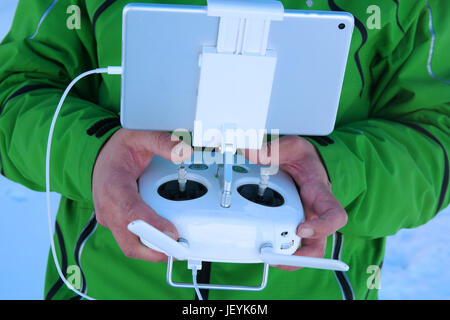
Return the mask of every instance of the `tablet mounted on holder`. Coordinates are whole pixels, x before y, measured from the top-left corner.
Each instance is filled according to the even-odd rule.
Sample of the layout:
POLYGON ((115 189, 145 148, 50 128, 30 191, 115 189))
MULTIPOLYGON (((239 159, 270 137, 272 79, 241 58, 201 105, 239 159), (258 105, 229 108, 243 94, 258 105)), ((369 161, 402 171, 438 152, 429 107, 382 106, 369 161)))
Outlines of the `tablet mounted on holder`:
POLYGON ((193 133, 193 146, 215 148, 208 158, 221 161, 205 161, 205 154, 200 155, 202 160, 176 164, 156 156, 139 180, 139 190, 144 200, 160 215, 175 224, 181 239, 177 242, 141 220, 130 223, 129 230, 141 238, 142 243, 169 256, 167 279, 171 286, 194 288, 197 284, 175 283, 172 279, 172 257, 188 261, 189 268, 201 269, 201 262, 265 263, 262 285, 255 287, 232 285, 198 284, 197 288, 233 290, 261 290, 266 286, 269 264, 347 271, 349 266, 339 260, 292 256, 301 243, 296 233, 297 226, 304 220, 303 209, 295 184, 282 170, 275 173, 266 167, 252 164, 236 154, 236 149, 261 149, 265 133, 276 131, 282 134, 311 135, 328 135, 334 128, 354 23, 350 13, 284 10, 282 3, 274 0, 209 0, 207 6, 144 4, 126 5, 123 15, 121 122, 124 128, 136 130, 183 130, 193 133))

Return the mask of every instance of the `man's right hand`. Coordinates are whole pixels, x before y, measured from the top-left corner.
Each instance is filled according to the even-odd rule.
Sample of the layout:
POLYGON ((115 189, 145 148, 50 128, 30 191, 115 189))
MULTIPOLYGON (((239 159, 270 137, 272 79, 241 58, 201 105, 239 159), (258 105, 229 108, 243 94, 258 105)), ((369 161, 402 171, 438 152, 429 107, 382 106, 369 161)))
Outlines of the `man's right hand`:
POLYGON ((145 203, 138 192, 137 180, 156 154, 170 161, 179 162, 189 159, 192 154, 192 148, 186 144, 178 140, 166 132, 134 131, 120 129, 111 137, 103 147, 98 156, 93 170, 92 185, 93 197, 97 221, 111 231, 122 251, 127 257, 155 262, 167 261, 167 257, 165 254, 152 250, 142 244, 139 239, 127 229, 128 224, 134 220, 141 219, 176 240, 178 239, 178 233, 174 225, 160 216, 150 207, 145 203))

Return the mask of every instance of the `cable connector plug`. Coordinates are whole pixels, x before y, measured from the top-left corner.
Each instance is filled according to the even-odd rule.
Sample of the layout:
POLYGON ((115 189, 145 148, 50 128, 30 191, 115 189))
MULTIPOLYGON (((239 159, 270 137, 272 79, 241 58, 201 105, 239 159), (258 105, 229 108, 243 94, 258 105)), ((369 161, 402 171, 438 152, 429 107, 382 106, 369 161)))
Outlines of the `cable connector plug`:
POLYGON ((203 300, 202 296, 199 289, 197 281, 197 271, 202 269, 202 261, 198 260, 188 260, 188 269, 190 269, 192 270, 193 282, 194 288, 196 292, 197 296, 199 300, 203 300))
POLYGON ((202 269, 202 261, 198 260, 188 260, 188 269, 193 270, 197 270, 197 271, 202 269))
POLYGON ((107 73, 111 75, 121 75, 123 71, 123 68, 120 66, 108 66, 107 69, 107 73))

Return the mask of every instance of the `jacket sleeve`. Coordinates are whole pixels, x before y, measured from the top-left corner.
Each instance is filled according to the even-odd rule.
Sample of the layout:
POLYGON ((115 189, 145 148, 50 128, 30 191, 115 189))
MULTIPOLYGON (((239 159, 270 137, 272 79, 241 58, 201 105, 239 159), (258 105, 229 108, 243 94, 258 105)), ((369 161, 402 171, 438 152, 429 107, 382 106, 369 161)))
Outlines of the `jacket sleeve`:
MULTIPOLYGON (((82 8, 81 30, 67 28, 66 22, 68 17, 67 10, 70 1, 59 1, 47 0, 31 1, 21 0, 18 5, 11 30, 0 46, 0 159, 1 173, 8 178, 35 190, 41 191, 45 190, 45 155, 50 124, 60 98, 70 81, 82 72, 96 68, 96 62, 93 36, 88 33, 90 21, 82 8)), ((94 163, 101 147, 118 126, 113 127, 106 119, 117 119, 117 115, 95 103, 100 80, 97 75, 80 81, 66 100, 56 123, 52 145, 50 177, 52 190, 74 200, 92 201, 91 188, 91 177, 94 163), (94 131, 87 134, 88 128, 97 128, 104 132, 97 138, 94 131), (109 123, 106 128, 99 126, 103 123, 109 123)))
POLYGON ((394 234, 402 228, 413 228, 426 223, 449 204, 450 195, 448 185, 449 177, 450 127, 450 65, 448 59, 450 48, 450 20, 446 14, 450 8, 450 4, 445 1, 434 0, 425 6, 404 37, 397 50, 384 58, 371 69, 372 73, 381 75, 373 92, 372 112, 368 120, 360 121, 339 126, 328 138, 311 139, 322 157, 330 177, 333 192, 347 211, 349 217, 347 225, 340 230, 342 233, 371 238, 376 238, 394 234))

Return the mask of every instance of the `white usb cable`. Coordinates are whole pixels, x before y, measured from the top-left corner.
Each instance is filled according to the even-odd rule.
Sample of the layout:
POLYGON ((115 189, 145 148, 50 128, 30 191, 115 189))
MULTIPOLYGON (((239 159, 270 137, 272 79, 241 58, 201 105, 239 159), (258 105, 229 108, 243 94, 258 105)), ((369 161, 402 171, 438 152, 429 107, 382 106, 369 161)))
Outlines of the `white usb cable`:
POLYGON ((197 296, 199 300, 203 300, 203 298, 199 289, 198 283, 197 280, 197 272, 202 269, 202 262, 199 260, 188 260, 188 269, 191 269, 192 271, 193 281, 193 285, 197 296))
POLYGON ((53 226, 51 214, 50 189, 50 163, 51 147, 55 124, 63 104, 68 94, 74 85, 81 79, 87 76, 94 74, 107 73, 111 75, 118 75, 122 74, 122 67, 112 66, 113 67, 100 68, 85 72, 81 74, 72 81, 65 90, 60 100, 53 117, 50 128, 47 142, 46 159, 45 165, 46 175, 45 177, 46 181, 46 195, 47 205, 48 223, 50 238, 51 249, 55 265, 60 278, 68 288, 78 295, 89 300, 95 300, 94 298, 90 297, 76 289, 72 285, 65 277, 59 264, 56 252, 54 240, 53 226))
MULTIPOLYGON (((68 94, 72 88, 78 81, 87 76, 94 74, 106 73, 112 75, 122 75, 122 67, 112 66, 105 68, 99 68, 85 72, 76 77, 68 86, 63 93, 54 114, 50 127, 47 144, 45 167, 46 175, 45 177, 46 181, 46 196, 47 204, 48 224, 50 239, 51 249, 54 263, 60 278, 69 289, 78 295, 88 300, 95 300, 95 299, 81 292, 72 286, 72 285, 65 277, 61 269, 56 252, 54 240, 53 224, 51 215, 50 186, 50 160, 52 139, 56 122, 63 104, 68 94)), ((191 261, 189 269, 192 269, 194 287, 199 300, 203 300, 197 282, 197 271, 201 269, 201 261, 191 261)), ((185 171, 180 172, 181 188, 185 187, 185 171)))
POLYGON ((197 281, 197 269, 194 267, 192 270, 193 279, 193 283, 195 291, 199 300, 203 300, 202 296, 199 289, 197 281))

